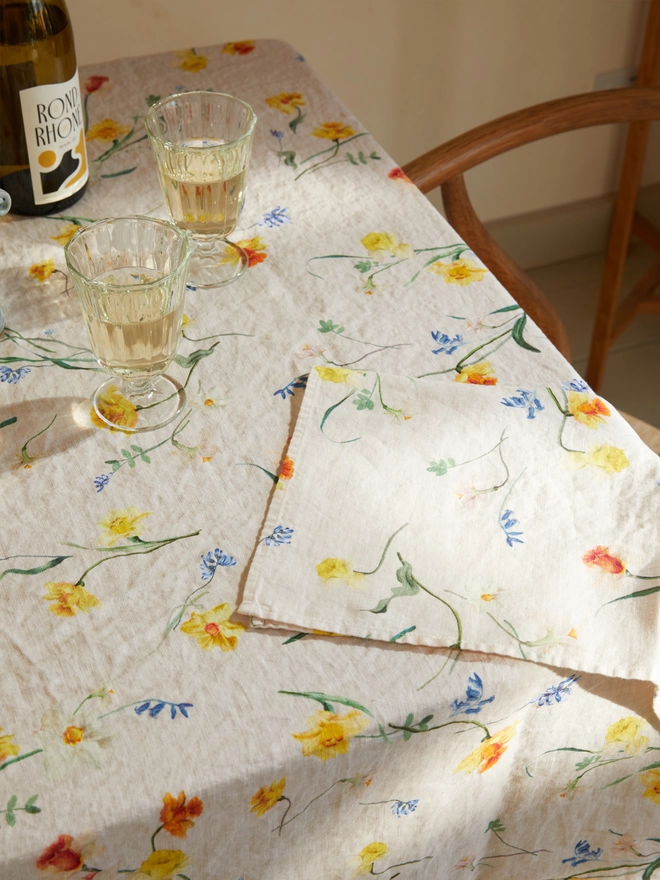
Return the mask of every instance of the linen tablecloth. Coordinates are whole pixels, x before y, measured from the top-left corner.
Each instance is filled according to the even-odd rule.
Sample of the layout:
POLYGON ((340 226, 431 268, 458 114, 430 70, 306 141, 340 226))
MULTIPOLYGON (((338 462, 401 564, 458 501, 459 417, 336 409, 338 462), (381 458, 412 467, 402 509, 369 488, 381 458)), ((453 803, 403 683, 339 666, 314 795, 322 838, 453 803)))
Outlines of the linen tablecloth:
MULTIPOLYGON (((250 628, 250 619, 237 614, 251 558, 262 536, 274 553, 285 553, 297 536, 285 522, 263 535, 268 503, 295 478, 296 462, 287 452, 310 369, 322 369, 339 386, 349 368, 433 382, 513 388, 509 405, 541 433, 559 430, 536 391, 554 387, 565 417, 593 427, 594 442, 577 447, 581 466, 606 482, 625 478, 628 459, 596 439, 612 409, 586 386, 347 109, 322 85, 296 50, 277 41, 244 42, 92 66, 82 72, 92 183, 67 216, 15 220, 0 225, 1 288, 8 327, 0 342, 0 878, 10 880, 47 877, 112 880, 124 877, 203 880, 340 879, 369 874, 410 880, 488 874, 495 878, 650 877, 659 865, 660 776, 658 722, 652 710, 654 685, 545 665, 542 645, 533 649, 535 662, 499 656, 368 640, 250 628), (179 354, 170 372, 187 385, 189 405, 182 419, 150 436, 120 433, 135 415, 118 393, 105 406, 118 430, 104 429, 90 417, 91 396, 100 379, 64 264, 62 247, 81 222, 139 212, 166 217, 141 118, 157 96, 198 87, 226 91, 250 102, 259 116, 247 201, 236 236, 251 258, 246 275, 225 290, 189 293, 179 354)), ((626 577, 628 549, 608 545, 608 538, 590 548, 590 570, 606 579, 626 577)), ((414 407, 363 394, 361 407, 380 417, 415 420, 414 407)), ((651 579, 638 601, 654 616, 658 607, 651 579)), ((473 601, 497 609, 497 591, 473 601)), ((569 630, 559 636, 579 643, 580 631, 569 630)))

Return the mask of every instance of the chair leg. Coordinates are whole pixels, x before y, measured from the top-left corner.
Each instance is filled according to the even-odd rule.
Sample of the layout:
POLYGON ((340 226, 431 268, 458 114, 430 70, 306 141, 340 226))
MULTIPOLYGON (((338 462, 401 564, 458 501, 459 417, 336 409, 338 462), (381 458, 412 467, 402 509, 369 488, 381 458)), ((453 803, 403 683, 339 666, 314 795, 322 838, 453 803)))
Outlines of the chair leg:
POLYGON ((586 375, 586 381, 594 391, 599 390, 603 380, 608 352, 610 346, 614 319, 632 227, 636 199, 642 172, 650 126, 648 122, 630 123, 626 144, 623 168, 610 232, 604 272, 594 327, 586 375))

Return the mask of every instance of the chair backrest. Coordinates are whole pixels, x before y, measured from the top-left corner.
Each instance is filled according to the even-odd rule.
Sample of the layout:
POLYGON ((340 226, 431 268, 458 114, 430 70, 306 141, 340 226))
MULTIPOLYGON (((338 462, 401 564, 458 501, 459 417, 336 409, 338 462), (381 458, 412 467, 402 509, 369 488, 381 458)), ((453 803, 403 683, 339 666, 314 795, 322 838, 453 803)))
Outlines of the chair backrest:
POLYGON ((565 328, 554 308, 535 284, 495 242, 477 216, 468 196, 463 176, 464 172, 487 160, 510 150, 543 138, 583 128, 608 124, 660 120, 660 87, 611 90, 574 96, 551 101, 515 112, 480 126, 430 151, 407 164, 403 170, 424 194, 441 185, 446 216, 450 223, 564 355, 570 359, 570 349, 565 328))

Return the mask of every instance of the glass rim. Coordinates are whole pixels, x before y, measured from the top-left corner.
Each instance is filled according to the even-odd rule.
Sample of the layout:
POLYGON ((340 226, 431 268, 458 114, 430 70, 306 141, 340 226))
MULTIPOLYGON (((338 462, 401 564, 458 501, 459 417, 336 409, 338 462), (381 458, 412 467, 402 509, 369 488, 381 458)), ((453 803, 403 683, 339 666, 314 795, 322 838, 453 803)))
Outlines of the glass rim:
POLYGON ((143 215, 128 215, 123 217, 104 218, 80 227, 64 248, 66 265, 71 273, 81 279, 87 285, 92 285, 99 289, 118 290, 125 290, 129 287, 134 290, 138 287, 142 289, 156 287, 180 274, 189 262, 192 252, 192 248, 188 235, 174 224, 168 221, 143 215), (74 241, 83 237, 86 232, 108 224, 127 220, 133 220, 146 221, 169 229, 175 232, 184 247, 184 251, 180 256, 177 267, 173 270, 152 281, 137 285, 128 285, 96 280, 88 277, 74 265, 70 256, 70 249, 74 241))
POLYGON ((144 119, 145 128, 149 137, 163 146, 183 152, 193 151, 201 153, 215 151, 223 151, 234 147, 242 141, 252 136, 254 132, 258 118, 252 106, 241 99, 227 93, 204 90, 199 89, 186 92, 176 92, 160 100, 150 107, 144 119), (191 95, 202 95, 227 98, 241 105, 249 111, 250 124, 247 130, 239 137, 229 142, 212 146, 184 146, 164 139, 157 133, 153 132, 151 123, 156 114, 157 110, 173 99, 191 95))

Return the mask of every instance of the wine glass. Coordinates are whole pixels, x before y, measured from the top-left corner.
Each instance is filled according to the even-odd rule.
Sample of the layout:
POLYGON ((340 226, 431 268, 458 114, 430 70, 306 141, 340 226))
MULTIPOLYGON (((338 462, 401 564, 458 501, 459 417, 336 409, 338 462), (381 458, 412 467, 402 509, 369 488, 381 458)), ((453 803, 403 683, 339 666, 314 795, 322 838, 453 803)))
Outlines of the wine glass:
POLYGON ((146 116, 145 124, 155 154, 161 186, 169 213, 178 227, 189 231, 195 245, 189 274, 197 288, 213 288, 229 283, 239 277, 248 265, 248 256, 242 248, 226 239, 234 231, 245 200, 247 172, 257 117, 248 104, 232 96, 208 91, 193 91, 169 96, 153 105, 146 116))
POLYGON ((130 433, 152 430, 164 426, 180 413, 186 402, 185 390, 176 382, 163 374, 175 356, 181 332, 186 280, 191 251, 187 236, 169 222, 141 216, 97 221, 81 228, 65 247, 66 262, 80 300, 94 355, 111 377, 98 388, 94 396, 94 410, 101 423, 130 433))

